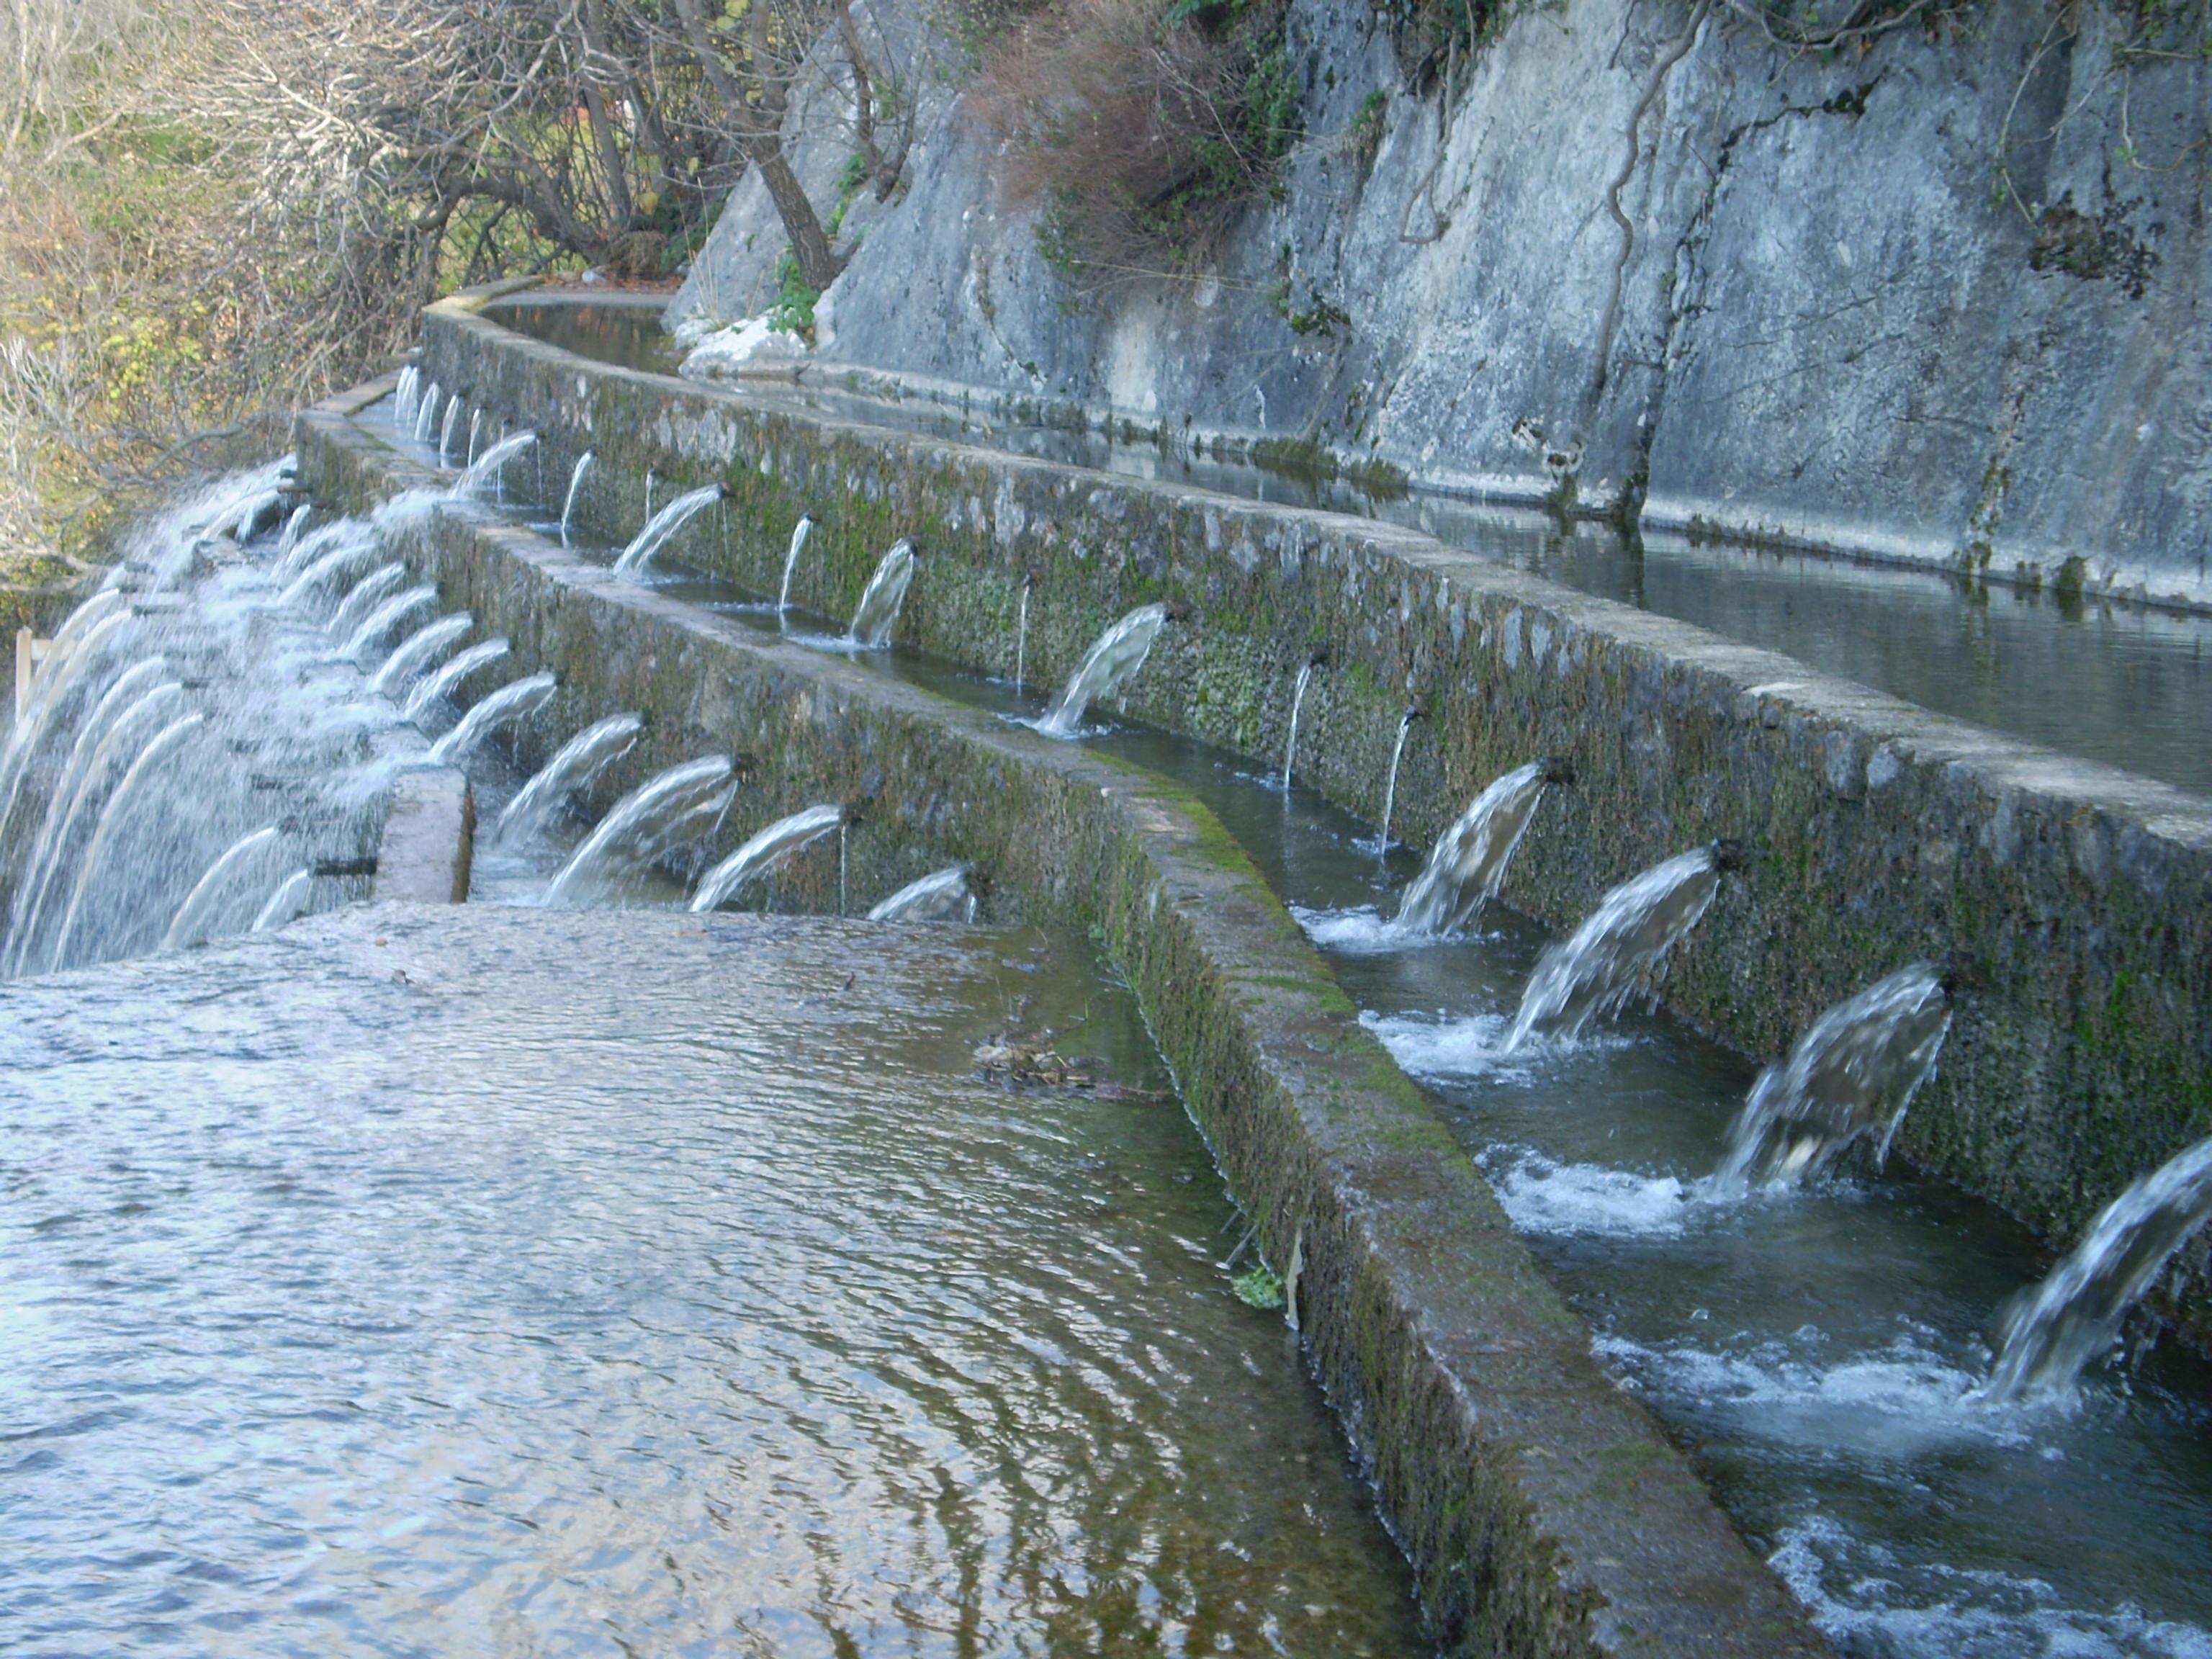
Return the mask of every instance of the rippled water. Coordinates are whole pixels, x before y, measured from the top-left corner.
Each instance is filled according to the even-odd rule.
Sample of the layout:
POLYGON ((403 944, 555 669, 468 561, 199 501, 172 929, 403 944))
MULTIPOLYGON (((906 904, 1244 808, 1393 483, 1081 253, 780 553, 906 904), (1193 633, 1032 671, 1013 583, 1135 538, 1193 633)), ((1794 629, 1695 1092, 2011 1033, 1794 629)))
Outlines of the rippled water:
POLYGON ((1408 1577, 1376 1522, 1279 1319, 1234 1301, 1218 1263, 1237 1242, 1234 1216, 1122 994, 1094 975, 1082 945, 1030 933, 474 907, 462 912, 345 912, 252 941, 0 988, 0 1649, 27 1654, 1413 1653, 1408 1577), (978 1079, 972 1048, 1010 1023, 1095 1056, 1118 1089, 1011 1091, 978 1079))

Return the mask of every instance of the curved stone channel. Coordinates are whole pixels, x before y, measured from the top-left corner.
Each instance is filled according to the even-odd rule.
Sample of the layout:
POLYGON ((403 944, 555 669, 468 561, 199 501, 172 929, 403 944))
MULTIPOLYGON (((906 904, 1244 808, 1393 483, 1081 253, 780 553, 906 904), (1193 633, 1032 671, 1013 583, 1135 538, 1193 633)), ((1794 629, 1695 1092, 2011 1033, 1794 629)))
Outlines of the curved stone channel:
MULTIPOLYGON (((862 801, 848 868, 855 890, 884 890, 951 858, 979 863, 1032 919, 1094 927, 1130 986, 1268 1261, 1287 1278, 1304 1343, 1410 1560, 1432 1638, 1449 1652, 1814 1652, 1824 1646, 1780 1583, 1750 1553, 1648 1415, 1594 1360, 1588 1328, 1561 1304, 1461 1146, 1375 1041, 1242 850, 1192 794, 1140 769, 1044 738, 842 659, 785 642, 612 573, 528 530, 459 512, 435 515, 409 532, 410 557, 443 595, 512 639, 518 663, 558 665, 564 689, 555 726, 621 706, 647 716, 636 765, 653 770, 703 751, 738 752, 750 766, 733 835, 819 799, 862 801)), ((301 422, 302 472, 325 499, 356 505, 423 475, 349 420, 381 389, 317 410, 301 422)))
MULTIPOLYGON (((1010 674, 1025 601, 1027 672, 1057 679, 1114 617, 1157 599, 1186 608, 1127 705, 1136 718, 1278 765, 1296 679, 1317 647, 1330 656, 1304 708, 1299 775, 1354 812, 1378 818, 1395 739, 1409 699, 1426 714, 1407 738, 1395 823, 1416 844, 1433 839, 1486 782, 1540 752, 1567 757, 1582 781, 1528 836, 1504 895, 1521 912, 1563 928, 1624 876, 1718 834, 1742 839, 1750 864, 1672 964, 1668 1005, 1744 1054, 1776 1054, 1878 966, 1948 959, 1966 983, 1941 1066, 1904 1124, 1898 1151, 2060 1243, 2071 1241, 2126 1184, 2212 1130, 2212 805, 2178 789, 1976 728, 1766 653, 1474 557, 1403 527, 1086 471, 591 362, 487 321, 481 295, 448 301, 425 314, 425 373, 539 436, 539 465, 556 477, 592 448, 591 517, 634 527, 652 474, 664 492, 713 480, 731 490, 727 513, 672 553, 755 592, 775 592, 790 526, 805 509, 818 520, 792 592, 817 613, 846 613, 885 547, 904 536, 923 552, 900 639, 972 672, 1010 674)), ((2208 1340, 2201 1238, 2171 1300, 2200 1344, 2208 1340)))
MULTIPOLYGON (((2175 1480, 2178 1492, 2208 1485, 2194 1467, 2187 1376, 2166 1379, 2093 1433, 1973 1407, 1973 1340, 1990 1305, 2026 1272, 2033 1252, 1968 1215, 1948 1216, 1942 1195, 1898 1189, 1905 1206, 1870 1233, 1825 1200, 1803 1209, 1804 1222, 1745 1216, 1710 1223, 1673 1176, 1643 1181, 1643 1202, 1590 1225, 1594 1211, 1620 1212, 1618 1159, 1680 1150, 1716 1132, 1715 1107, 1739 1097, 1749 1073, 1729 1056, 1674 1058, 1682 1036, 1636 1036, 1629 1048, 1658 1048, 1642 1075, 1600 1058, 1513 1107, 1517 1082, 1479 1059, 1465 1087, 1423 1051, 1429 1014, 1420 996, 1448 994, 1456 1004, 1488 974, 1526 972, 1511 924, 1501 962, 1483 969, 1494 947, 1476 951, 1474 981, 1442 964, 1467 952, 1420 953, 1369 969, 1354 956, 1337 966, 1365 1007, 1406 1007, 1414 1018, 1376 1022, 1413 1067, 1431 1079, 1455 1134, 1489 1161, 1517 1221, 1601 1320, 1607 1358, 1661 1400, 1729 1486, 1732 1503, 1767 1542, 1832 1628, 1933 1654, 1964 1640, 1977 1652, 2062 1631, 2098 1652, 2161 1651, 2187 1629, 2126 1612, 2095 1611, 2108 1593, 2191 1618, 2194 1603, 2172 1599, 2205 1521, 2188 1505, 2161 1516, 2160 1499, 2101 1512, 2098 1484, 2131 1463, 2177 1462, 2145 1492, 2175 1480), (1859 1516, 1914 1459, 1948 1463, 1946 1503, 1961 1528, 1954 1545, 1884 1555, 1887 1522, 1859 1516), (1691 1296, 1717 1288, 1720 1317, 1740 1321, 1742 1291, 1728 1285, 1730 1258, 1772 1261, 1774 1309, 1753 1313, 1751 1330, 1715 1343, 1683 1342, 1668 1297, 1637 1281, 1670 1282, 1691 1296), (2085 1486, 2067 1511, 2133 1559, 2127 1568, 2049 1552, 2032 1514, 2066 1486, 2041 1474, 2049 1457, 2081 1460, 2085 1486), (1952 1603, 1941 1592, 1952 1559, 1984 1572, 2000 1564, 2045 1565, 2058 1586, 2015 1581, 2026 1605, 1998 1612, 1990 1589, 1952 1603), (1591 1098, 1618 1091, 1632 1083, 1590 1162, 1574 1163, 1572 1142, 1542 1146, 1550 1125, 1577 1120, 1588 1158, 1591 1098), (1745 1337, 1796 1322, 1791 1306, 1822 1309, 1824 1351, 1742 1350, 1745 1337), (1808 1511, 1793 1490, 1807 1469, 1898 1460, 1854 1498, 1850 1476, 1814 1475, 1826 1495, 1808 1511), (1892 1603, 1836 1578, 1860 1576, 1871 1559, 1903 1580, 1892 1603), (1524 1114, 1518 1135, 1500 1135, 1499 1102, 1524 1114), (1961 1225, 1974 1243, 1965 1258, 1949 1238, 1961 1225), (1653 1137, 1654 1117, 1672 1112, 1683 1119, 1653 1137), (1854 1326, 1837 1298, 1863 1301, 1854 1326)), ((1106 744, 1152 769, 1165 768, 1220 809, 1279 891, 1309 904, 1357 902, 1371 893, 1374 876, 1365 857, 1327 849, 1354 842, 1352 825, 1328 824, 1186 744, 1133 732, 1106 744)), ((720 581, 656 577, 653 597, 743 617, 756 643, 775 639, 769 610, 720 581)), ((908 658, 877 665, 975 705, 1010 708, 1007 694, 908 658)), ((812 623, 793 621, 789 631, 804 638, 812 623)), ((1438 1030, 1445 1048, 1467 1040, 1438 1030)))

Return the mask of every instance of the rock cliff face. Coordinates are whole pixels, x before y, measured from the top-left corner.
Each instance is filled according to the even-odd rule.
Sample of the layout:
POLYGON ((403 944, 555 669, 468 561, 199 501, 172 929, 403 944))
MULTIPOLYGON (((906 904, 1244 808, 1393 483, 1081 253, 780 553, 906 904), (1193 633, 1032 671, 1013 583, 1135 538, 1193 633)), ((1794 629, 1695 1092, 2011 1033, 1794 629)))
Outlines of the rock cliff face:
MULTIPOLYGON (((2212 62, 2125 52, 2114 7, 1989 0, 1932 30, 1898 28, 1861 52, 1790 54, 1731 12, 1674 0, 1575 0, 1525 11, 1446 88, 1408 93, 1386 27, 1364 7, 1292 0, 1288 32, 1306 131, 1276 198, 1251 208, 1211 275, 1082 291, 1039 254, 1034 212, 999 195, 989 167, 999 140, 961 96, 962 61, 892 0, 870 19, 923 90, 903 195, 855 201, 843 225, 860 251, 817 309, 817 362, 1090 407, 1182 434, 1303 439, 1402 467, 1418 485, 1600 507, 1641 500, 1644 520, 2212 606, 2212 62), (1376 91, 1389 98, 1370 149, 1357 117, 1376 91)), ((738 319, 767 304, 785 237, 763 191, 751 180, 738 190, 671 314, 738 319)), ((793 146, 817 204, 833 203, 850 145, 825 98, 794 112, 793 146)))

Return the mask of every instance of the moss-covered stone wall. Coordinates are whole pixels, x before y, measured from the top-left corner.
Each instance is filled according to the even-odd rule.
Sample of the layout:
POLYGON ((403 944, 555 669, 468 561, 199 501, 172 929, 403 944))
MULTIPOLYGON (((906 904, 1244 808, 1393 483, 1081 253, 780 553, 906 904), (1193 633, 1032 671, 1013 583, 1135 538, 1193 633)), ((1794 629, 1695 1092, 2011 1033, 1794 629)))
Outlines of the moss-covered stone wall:
MULTIPOLYGON (((864 799, 865 817, 853 837, 852 880, 878 887, 952 858, 975 861, 1024 913, 1092 929, 1141 1002, 1182 1096, 1290 1292, 1308 1351, 1414 1567, 1419 1595, 1439 1647, 1453 1655, 1812 1655, 1826 1650, 1777 1579, 1750 1553, 1645 1413, 1595 1362, 1589 1330, 1545 1280, 1467 1154, 1371 1036, 1286 911, 1202 803, 1149 775, 1030 732, 831 656, 777 641, 610 573, 530 532, 459 508, 417 520, 402 551, 442 596, 511 640, 520 668, 560 672, 574 722, 627 708, 647 716, 639 769, 715 751, 746 755, 750 769, 727 832, 733 836, 808 800, 864 799)), ((320 498, 358 508, 421 477, 353 426, 343 401, 302 419, 302 470, 320 498)))
MULTIPOLYGON (((1185 605, 1127 703, 1139 718, 1278 761, 1297 668, 1326 647, 1301 722, 1299 776, 1355 811, 1378 815, 1394 732, 1409 702, 1423 708, 1406 749, 1394 827, 1425 844, 1493 776, 1542 752, 1569 757, 1583 781, 1543 815, 1514 866, 1506 899, 1555 926, 1571 926, 1608 885, 1698 841, 1740 836, 1754 854, 1673 965, 1665 998, 1684 1017, 1755 1057, 1779 1055, 1822 1008, 1913 959, 1953 959, 1964 972, 1958 1018, 1940 1070, 1903 1127, 1901 1154, 1992 1200, 2056 1242, 2069 1242, 2125 1183, 2212 1130, 2212 809, 2183 792, 1992 734, 1684 624, 1564 589, 1387 524, 1237 500, 854 424, 782 401, 595 364, 497 327, 461 300, 427 314, 426 372, 541 438, 545 476, 559 480, 586 447, 597 452, 587 511, 607 535, 626 537, 641 521, 647 470, 667 489, 719 480, 732 490, 729 514, 705 517, 678 554, 772 595, 798 514, 817 515, 793 596, 830 616, 847 615, 884 548, 905 535, 921 554, 900 639, 973 668, 1011 673, 1021 590, 1030 588, 1027 672, 1040 684, 1064 676, 1101 628, 1134 605, 1165 598, 1185 605)), ((2182 1293, 2199 1340, 2208 1337, 2200 1245, 2182 1293)))

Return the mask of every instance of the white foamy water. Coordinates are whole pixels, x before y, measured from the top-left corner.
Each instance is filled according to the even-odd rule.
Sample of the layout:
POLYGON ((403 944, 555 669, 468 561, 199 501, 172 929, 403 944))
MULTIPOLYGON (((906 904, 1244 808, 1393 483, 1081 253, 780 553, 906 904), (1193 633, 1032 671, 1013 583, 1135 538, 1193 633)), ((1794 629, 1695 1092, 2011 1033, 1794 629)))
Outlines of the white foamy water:
POLYGON ((1599 1164, 1558 1162, 1527 1147, 1494 1147, 1478 1160, 1517 1230, 1547 1235, 1663 1237, 1679 1235, 1707 1200, 1704 1182, 1686 1182, 1672 1175, 1650 1175, 1599 1164))
POLYGON ((1504 1045, 1510 1031, 1510 1019, 1501 1014, 1479 1014, 1455 1018, 1444 1014, 1384 1014, 1362 1010, 1359 1022, 1375 1035, 1407 1073, 1418 1079, 1449 1081, 1484 1077, 1528 1078, 1534 1051, 1529 1047, 1509 1054, 1504 1045))
POLYGON ((1823 1632, 1848 1653, 1945 1656, 1945 1659, 2018 1659, 2018 1656, 2044 1656, 2050 1659, 2212 1659, 2212 1634, 2196 1626, 2154 1619, 2125 1602, 2103 1612, 2069 1607, 2054 1586, 2037 1578, 1908 1562, 1894 1552, 1856 1537, 1832 1517, 1815 1514, 1783 1531, 1781 1547, 1768 1559, 1823 1632))
POLYGON ((1620 1373, 1627 1384, 1729 1418, 1741 1430, 1761 1439, 1848 1457, 1895 1462, 1975 1444, 2020 1449, 2036 1445, 2039 1431, 2063 1420, 2061 1409, 1993 1403, 1983 1395, 1985 1360, 1941 1351, 1931 1331, 1909 1326, 1885 1348, 1831 1356, 1826 1334, 1809 1324, 1787 1338, 1736 1349, 1680 1342, 1654 1347, 1615 1334, 1597 1337, 1593 1348, 1620 1373))

